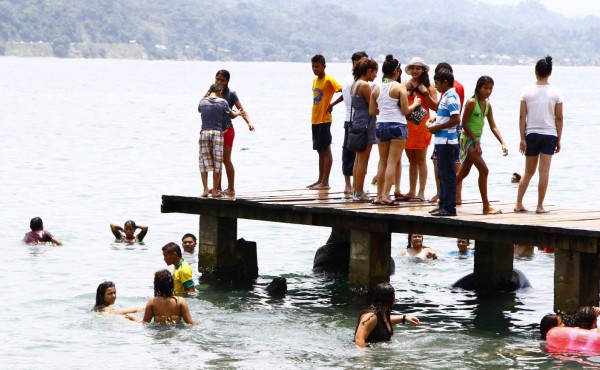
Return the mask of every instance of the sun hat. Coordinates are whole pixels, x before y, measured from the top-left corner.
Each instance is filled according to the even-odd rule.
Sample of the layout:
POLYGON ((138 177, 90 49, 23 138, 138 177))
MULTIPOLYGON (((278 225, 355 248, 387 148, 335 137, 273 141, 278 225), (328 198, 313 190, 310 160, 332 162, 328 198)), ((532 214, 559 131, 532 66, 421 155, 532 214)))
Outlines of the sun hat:
POLYGON ((410 61, 405 67, 405 72, 408 74, 411 66, 421 66, 424 70, 425 73, 428 73, 430 68, 429 67, 429 66, 425 64, 424 59, 419 57, 413 57, 410 61))

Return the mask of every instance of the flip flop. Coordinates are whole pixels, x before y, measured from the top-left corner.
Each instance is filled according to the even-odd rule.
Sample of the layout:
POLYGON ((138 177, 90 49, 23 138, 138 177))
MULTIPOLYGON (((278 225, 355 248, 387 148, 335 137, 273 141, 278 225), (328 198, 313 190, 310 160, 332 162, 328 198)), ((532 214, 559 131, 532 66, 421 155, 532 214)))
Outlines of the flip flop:
POLYGON ((402 195, 400 196, 395 196, 395 197, 394 201, 397 202, 405 202, 410 201, 411 198, 407 198, 406 196, 402 195))
POLYGON ((408 199, 408 202, 425 202, 425 199, 417 197, 412 198, 408 199))

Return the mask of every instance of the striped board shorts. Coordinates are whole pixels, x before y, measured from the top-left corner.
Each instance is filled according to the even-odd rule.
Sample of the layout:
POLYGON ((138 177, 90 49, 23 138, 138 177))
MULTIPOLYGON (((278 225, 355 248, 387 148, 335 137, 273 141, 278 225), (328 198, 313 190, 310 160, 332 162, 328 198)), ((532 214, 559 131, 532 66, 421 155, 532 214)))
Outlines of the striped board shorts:
POLYGON ((221 132, 217 130, 204 130, 200 132, 199 147, 199 166, 200 172, 208 172, 213 171, 220 174, 223 160, 223 136, 221 132))

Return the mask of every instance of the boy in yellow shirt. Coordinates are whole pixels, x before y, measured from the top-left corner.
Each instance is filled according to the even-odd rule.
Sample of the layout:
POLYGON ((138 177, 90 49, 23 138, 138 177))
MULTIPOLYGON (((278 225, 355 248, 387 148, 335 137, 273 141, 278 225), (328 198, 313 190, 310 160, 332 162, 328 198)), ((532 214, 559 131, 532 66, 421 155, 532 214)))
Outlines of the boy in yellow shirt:
POLYGON ((174 283, 174 294, 178 294, 186 292, 195 292, 195 288, 191 268, 187 262, 182 257, 181 249, 178 244, 171 242, 162 247, 164 260, 167 265, 173 265, 174 267, 173 273, 174 283))
POLYGON ((315 74, 312 87, 313 95, 312 118, 312 133, 313 149, 318 151, 319 159, 319 177, 317 181, 306 188, 316 190, 326 190, 330 188, 329 183, 329 177, 332 165, 332 160, 331 143, 332 139, 330 130, 332 119, 330 106, 333 95, 337 92, 341 92, 341 85, 333 78, 325 73, 326 64, 325 59, 322 55, 317 54, 311 60, 313 73, 315 74))

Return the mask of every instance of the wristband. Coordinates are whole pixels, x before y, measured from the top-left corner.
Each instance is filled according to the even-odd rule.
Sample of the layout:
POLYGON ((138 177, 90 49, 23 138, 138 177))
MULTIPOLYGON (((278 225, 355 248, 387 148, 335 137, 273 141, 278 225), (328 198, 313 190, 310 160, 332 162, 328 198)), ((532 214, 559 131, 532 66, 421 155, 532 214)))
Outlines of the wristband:
POLYGON ((402 324, 405 324, 406 320, 406 315, 403 315, 402 324))

